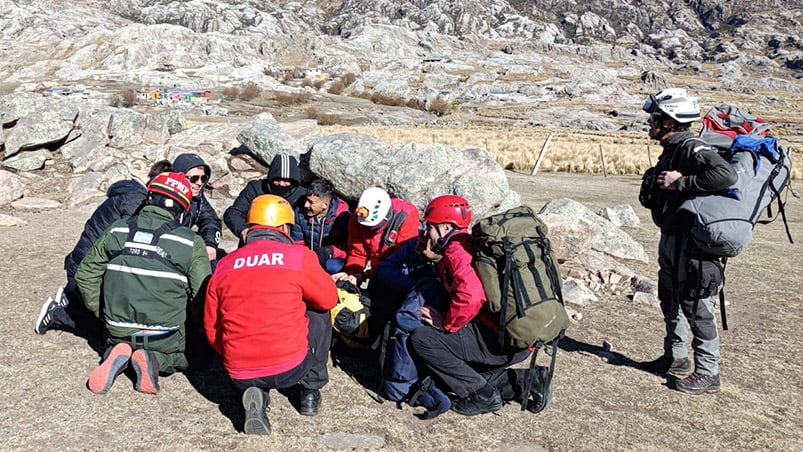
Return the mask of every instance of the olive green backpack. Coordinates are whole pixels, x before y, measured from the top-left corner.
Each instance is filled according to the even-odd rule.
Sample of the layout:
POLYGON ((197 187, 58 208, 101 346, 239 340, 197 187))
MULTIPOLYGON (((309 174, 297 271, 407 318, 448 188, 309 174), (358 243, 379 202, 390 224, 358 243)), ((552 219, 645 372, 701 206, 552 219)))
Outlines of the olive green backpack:
POLYGON ((561 277, 557 261, 554 256, 547 235, 547 227, 528 206, 520 206, 478 221, 472 229, 472 234, 477 240, 477 251, 474 261, 474 266, 483 285, 491 312, 499 314, 499 344, 526 349, 539 343, 545 344, 558 338, 569 325, 569 319, 563 304, 561 277))

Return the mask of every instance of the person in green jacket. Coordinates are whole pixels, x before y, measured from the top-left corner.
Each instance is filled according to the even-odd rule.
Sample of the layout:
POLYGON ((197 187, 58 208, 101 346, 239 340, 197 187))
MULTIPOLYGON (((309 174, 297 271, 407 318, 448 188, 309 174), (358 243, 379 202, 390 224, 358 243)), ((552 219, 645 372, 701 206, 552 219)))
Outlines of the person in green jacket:
POLYGON ((182 216, 187 213, 191 198, 190 183, 182 173, 162 173, 149 182, 147 203, 136 216, 113 223, 93 245, 79 266, 75 278, 88 309, 101 319, 105 326, 106 348, 102 362, 89 376, 87 386, 95 394, 105 394, 130 363, 136 375, 135 389, 142 393, 157 394, 159 390, 158 375, 184 370, 189 366, 188 338, 202 337, 203 300, 205 295, 205 285, 212 272, 204 241, 188 228, 180 225, 182 216))

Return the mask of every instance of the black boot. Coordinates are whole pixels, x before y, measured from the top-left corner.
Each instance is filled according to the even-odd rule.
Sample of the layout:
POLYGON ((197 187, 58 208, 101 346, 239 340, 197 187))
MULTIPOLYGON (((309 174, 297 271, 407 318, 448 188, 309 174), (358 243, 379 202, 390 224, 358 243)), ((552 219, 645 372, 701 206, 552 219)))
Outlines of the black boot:
POLYGON ((690 394, 714 393, 720 391, 720 375, 702 375, 695 372, 685 378, 675 382, 675 387, 678 391, 690 394))
POLYGON ((321 400, 321 395, 319 390, 315 389, 300 388, 300 399, 299 410, 300 414, 307 416, 316 416, 319 412, 319 407, 321 400))
POLYGON ((692 371, 692 367, 691 362, 688 357, 678 359, 674 359, 670 356, 664 355, 654 360, 646 362, 639 363, 639 368, 650 373, 659 374, 685 375, 692 371))
POLYGON ((253 386, 246 389, 243 394, 242 401, 245 412, 244 431, 247 434, 264 435, 270 434, 271 428, 266 412, 268 406, 270 401, 268 393, 256 387, 253 386))
POLYGON ((503 405, 503 401, 499 392, 490 385, 486 385, 486 387, 470 394, 464 398, 457 399, 452 402, 452 410, 462 415, 471 416, 498 411, 503 405), (487 395, 482 394, 487 393, 487 395))

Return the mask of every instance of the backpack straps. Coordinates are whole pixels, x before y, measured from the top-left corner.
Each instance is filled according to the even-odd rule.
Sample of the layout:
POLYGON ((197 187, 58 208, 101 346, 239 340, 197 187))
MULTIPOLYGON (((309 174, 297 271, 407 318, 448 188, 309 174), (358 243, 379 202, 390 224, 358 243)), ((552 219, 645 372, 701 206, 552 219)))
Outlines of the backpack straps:
POLYGON ((728 327, 726 311, 725 295, 724 291, 725 283, 725 270, 727 263, 727 257, 722 257, 722 275, 723 281, 721 290, 719 292, 719 296, 721 316, 722 326, 723 331, 727 331, 728 327))
POLYGON ((128 233, 124 246, 118 251, 110 256, 110 260, 122 255, 134 256, 157 260, 177 271, 182 271, 175 262, 174 263, 169 253, 158 245, 159 239, 165 234, 182 226, 176 219, 163 224, 155 230, 150 230, 142 228, 138 228, 137 223, 138 217, 134 216, 127 219, 128 233), (128 244, 139 244, 153 249, 150 250, 128 245, 128 244))
MULTIPOLYGON (((532 374, 535 370, 537 357, 540 349, 546 350, 546 344, 539 340, 534 346, 534 350, 532 353, 530 363, 525 375, 525 386, 522 391, 521 400, 521 410, 524 411, 527 409, 529 395, 532 388, 532 374)), ((546 382, 542 382, 542 387, 548 392, 551 385, 556 363, 556 359, 558 352, 558 346, 560 341, 565 335, 565 330, 561 330, 557 338, 554 339, 551 344, 552 348, 551 358, 546 382)))
POLYGON ((398 234, 401 228, 409 216, 407 212, 390 210, 389 219, 381 245, 381 249, 394 246, 397 242, 398 238, 398 234))

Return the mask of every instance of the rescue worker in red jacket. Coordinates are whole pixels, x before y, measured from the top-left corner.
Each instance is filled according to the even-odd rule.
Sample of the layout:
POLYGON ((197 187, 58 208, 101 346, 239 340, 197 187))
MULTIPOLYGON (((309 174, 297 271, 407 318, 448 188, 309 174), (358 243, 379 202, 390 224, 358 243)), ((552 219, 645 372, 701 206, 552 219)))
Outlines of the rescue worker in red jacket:
MULTIPOLYGON (((346 280, 358 286, 375 275, 380 263, 410 240, 417 240, 420 217, 417 207, 410 202, 391 197, 384 189, 377 187, 370 187, 361 194, 357 207, 350 219, 348 230, 347 253, 344 271, 331 275, 335 281, 346 280)), ((374 279, 368 283, 368 294, 371 301, 368 323, 370 336, 373 340, 380 334, 385 325, 399 308, 400 300, 391 300, 384 296, 386 291, 381 281, 374 279)))
POLYGON ((296 388, 299 396, 299 413, 311 417, 318 413, 321 399, 320 389, 328 382, 327 361, 331 335, 330 310, 337 302, 336 287, 330 276, 322 269, 314 252, 293 242, 289 235, 294 219, 292 207, 285 199, 275 195, 262 195, 255 198, 248 213, 248 229, 245 245, 221 259, 208 287, 205 309, 205 328, 210 344, 223 357, 224 365, 235 387, 243 392, 242 400, 245 411, 244 432, 250 434, 270 434, 270 424, 266 415, 270 389, 296 388))
MULTIPOLYGON (((425 209, 426 233, 431 241, 432 251, 443 256, 437 265, 441 280, 450 296, 450 305, 444 314, 425 305, 422 309, 422 321, 426 324, 411 333, 409 342, 412 354, 426 367, 422 373, 432 375, 457 397, 452 403, 452 410, 460 414, 470 416, 496 411, 502 408, 504 401, 519 398, 524 387, 526 369, 518 372, 506 367, 524 360, 530 354, 528 349, 501 348, 498 343, 498 322, 485 307, 487 300, 483 286, 472 264, 474 249, 468 229, 472 219, 472 208, 464 198, 452 195, 445 195, 433 199, 425 209)), ((539 367, 533 378, 532 394, 539 411, 545 407, 548 397, 541 393, 544 368, 539 367)))

